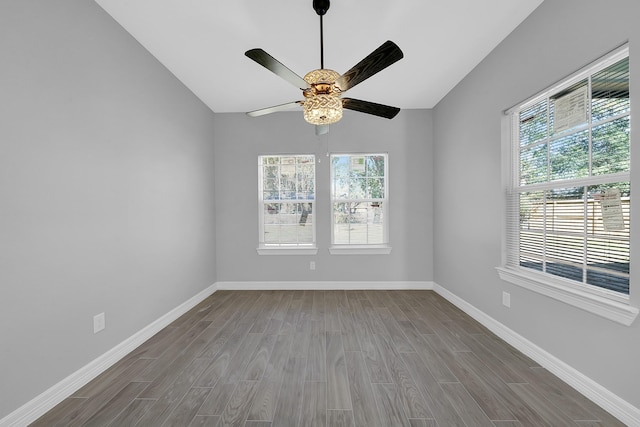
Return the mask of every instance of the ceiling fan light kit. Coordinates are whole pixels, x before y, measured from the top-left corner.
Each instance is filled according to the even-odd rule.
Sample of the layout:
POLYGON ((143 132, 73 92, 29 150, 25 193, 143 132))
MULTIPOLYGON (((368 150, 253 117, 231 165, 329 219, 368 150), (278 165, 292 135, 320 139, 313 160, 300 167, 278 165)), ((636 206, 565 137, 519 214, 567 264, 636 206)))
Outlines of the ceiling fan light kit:
POLYGON ((314 125, 327 125, 335 123, 341 119, 343 114, 343 109, 342 100, 339 98, 340 92, 335 85, 335 82, 341 75, 335 71, 327 69, 317 69, 305 74, 304 79, 311 87, 303 91, 305 98, 303 105, 304 117, 307 122, 314 125))
POLYGON ((330 6, 330 0, 313 0, 313 8, 320 17, 320 38, 321 68, 308 72, 303 79, 263 50, 258 48, 249 50, 244 54, 256 62, 302 90, 304 100, 289 103, 250 112, 246 114, 253 117, 285 110, 301 104, 305 120, 311 124, 316 125, 316 134, 326 133, 329 124, 337 123, 343 117, 343 108, 390 119, 396 116, 400 108, 349 98, 341 98, 344 92, 370 77, 404 57, 399 47, 391 41, 386 42, 341 76, 337 71, 324 68, 323 19, 330 6))

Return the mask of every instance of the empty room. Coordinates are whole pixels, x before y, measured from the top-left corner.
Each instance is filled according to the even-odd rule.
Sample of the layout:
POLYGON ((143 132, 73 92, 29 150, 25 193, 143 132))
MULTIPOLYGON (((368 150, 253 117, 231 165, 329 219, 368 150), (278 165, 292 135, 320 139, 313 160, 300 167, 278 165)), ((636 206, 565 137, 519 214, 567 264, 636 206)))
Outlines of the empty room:
POLYGON ((280 0, 274 1, 0 0, 0 426, 407 426, 411 427, 640 426, 640 289, 640 272, 630 261, 640 242, 640 209, 631 197, 632 181, 640 182, 639 127, 631 124, 640 72, 640 4, 635 0, 436 0, 280 0))

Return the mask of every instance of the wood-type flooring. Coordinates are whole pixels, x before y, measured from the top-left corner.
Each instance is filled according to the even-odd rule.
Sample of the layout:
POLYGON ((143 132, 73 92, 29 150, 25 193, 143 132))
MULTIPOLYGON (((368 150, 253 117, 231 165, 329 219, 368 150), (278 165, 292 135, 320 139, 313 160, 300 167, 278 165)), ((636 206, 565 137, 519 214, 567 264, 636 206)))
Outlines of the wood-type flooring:
POLYGON ((32 426, 216 426, 273 427, 296 426, 443 427, 459 426, 474 427, 566 426, 599 427, 624 426, 619 421, 523 354, 514 349, 433 291, 331 291, 218 291, 36 421, 32 426))

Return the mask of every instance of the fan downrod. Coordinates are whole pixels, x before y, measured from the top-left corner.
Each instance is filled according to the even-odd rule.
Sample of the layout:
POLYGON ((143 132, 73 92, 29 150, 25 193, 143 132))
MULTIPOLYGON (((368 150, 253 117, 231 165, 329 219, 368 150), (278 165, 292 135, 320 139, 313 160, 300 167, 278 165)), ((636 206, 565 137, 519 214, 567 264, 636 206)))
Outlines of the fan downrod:
POLYGON ((313 0, 313 7, 317 14, 321 16, 325 15, 328 10, 330 6, 330 0, 313 0))

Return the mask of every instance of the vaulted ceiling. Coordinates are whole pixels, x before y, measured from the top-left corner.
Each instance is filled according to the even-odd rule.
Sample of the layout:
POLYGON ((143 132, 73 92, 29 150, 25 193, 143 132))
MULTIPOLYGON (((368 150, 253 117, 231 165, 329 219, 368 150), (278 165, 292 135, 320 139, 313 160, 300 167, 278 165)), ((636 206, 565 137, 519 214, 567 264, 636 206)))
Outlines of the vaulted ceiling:
MULTIPOLYGON (((301 91, 244 56, 245 50, 260 47, 301 76, 320 66, 320 21, 309 0, 96 0, 113 18, 205 103, 215 112, 244 112, 302 99, 301 91)), ((432 108, 544 0, 333 0, 324 20, 324 66, 342 74, 387 40, 393 40, 404 51, 404 58, 349 91, 348 96, 404 108, 432 108)))

